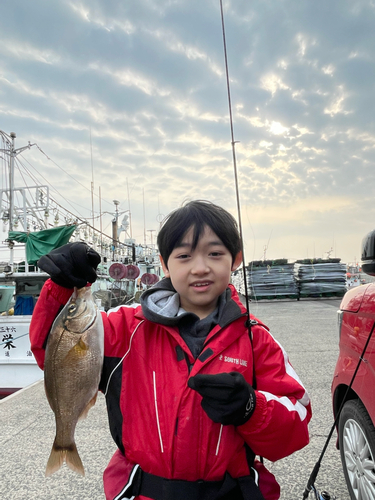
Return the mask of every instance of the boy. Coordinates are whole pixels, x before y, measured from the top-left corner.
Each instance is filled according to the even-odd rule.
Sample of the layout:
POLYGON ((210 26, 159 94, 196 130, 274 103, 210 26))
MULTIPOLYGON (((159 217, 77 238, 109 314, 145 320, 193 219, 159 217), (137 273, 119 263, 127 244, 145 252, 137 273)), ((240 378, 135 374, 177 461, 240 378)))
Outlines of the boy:
MULTIPOLYGON (((252 317, 251 342, 245 311, 233 286, 229 285, 231 274, 242 262, 241 245, 236 220, 223 209, 206 201, 193 201, 174 211, 167 218, 157 238, 165 279, 143 293, 139 307, 119 307, 103 315, 105 334, 105 358, 100 389, 105 393, 111 434, 118 447, 104 474, 104 489, 107 500, 130 498, 164 500, 275 500, 279 498, 279 487, 274 477, 254 455, 259 455, 273 461, 281 459, 308 444, 308 422, 312 416, 308 395, 288 361, 287 355, 261 322, 252 317)), ((62 304, 68 300, 74 286, 82 287, 96 279, 95 270, 100 260, 98 254, 81 243, 73 243, 55 250, 40 259, 39 266, 50 274, 52 280, 46 282, 36 306, 30 330, 32 349, 40 367, 43 367, 45 340, 54 318, 62 304)))

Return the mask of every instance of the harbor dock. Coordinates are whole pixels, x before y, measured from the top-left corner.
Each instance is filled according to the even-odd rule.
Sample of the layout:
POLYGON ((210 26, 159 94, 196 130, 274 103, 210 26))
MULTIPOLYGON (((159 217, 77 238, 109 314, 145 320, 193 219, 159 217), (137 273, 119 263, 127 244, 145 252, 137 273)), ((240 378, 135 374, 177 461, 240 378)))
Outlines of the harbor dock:
POLYGON ((87 418, 78 423, 75 434, 77 448, 85 469, 85 477, 77 475, 65 466, 50 477, 45 477, 46 464, 53 444, 55 432, 54 414, 50 408, 44 392, 44 384, 42 380, 0 401, 0 468, 1 472, 0 495, 1 500, 89 500, 104 499, 102 475, 105 468, 116 448, 109 431, 104 395, 99 393, 96 405, 91 409, 87 418))
MULTIPOLYGON (((96 404, 90 411, 87 419, 78 423, 76 431, 76 444, 85 469, 85 477, 78 476, 65 466, 49 478, 45 478, 45 469, 54 438, 55 425, 54 417, 44 394, 43 380, 0 401, 0 468, 1 472, 0 495, 1 500, 103 500, 102 474, 115 449, 109 430, 104 397, 100 393, 96 404)), ((310 444, 304 449, 276 463, 266 461, 266 465, 277 478, 281 486, 281 500, 300 500, 312 470, 319 457, 333 422, 330 387, 338 352, 337 310, 341 299, 251 302, 250 307, 252 313, 270 327, 271 333, 285 348, 295 369, 308 391, 312 400, 313 416, 310 426, 310 444)), ((320 490, 326 490, 338 500, 349 500, 342 470, 339 452, 336 448, 336 434, 334 433, 322 463, 315 485, 320 490)))

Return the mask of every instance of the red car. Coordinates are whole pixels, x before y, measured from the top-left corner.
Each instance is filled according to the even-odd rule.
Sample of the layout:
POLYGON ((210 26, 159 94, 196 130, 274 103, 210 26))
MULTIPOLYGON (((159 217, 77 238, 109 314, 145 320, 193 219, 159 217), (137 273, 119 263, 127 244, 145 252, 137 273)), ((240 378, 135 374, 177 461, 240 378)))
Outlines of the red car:
MULTIPOLYGON (((338 436, 338 441, 344 473, 349 493, 352 500, 375 500, 375 341, 375 283, 369 283, 350 290, 344 296, 338 312, 338 322, 340 339, 339 344, 339 355, 336 366, 332 386, 333 409, 335 418, 342 407, 337 424, 338 436), (350 385, 355 373, 354 381, 350 385), (363 354, 367 342, 366 350, 363 354)), ((375 230, 364 238, 362 245, 362 271, 375 277, 375 230)))

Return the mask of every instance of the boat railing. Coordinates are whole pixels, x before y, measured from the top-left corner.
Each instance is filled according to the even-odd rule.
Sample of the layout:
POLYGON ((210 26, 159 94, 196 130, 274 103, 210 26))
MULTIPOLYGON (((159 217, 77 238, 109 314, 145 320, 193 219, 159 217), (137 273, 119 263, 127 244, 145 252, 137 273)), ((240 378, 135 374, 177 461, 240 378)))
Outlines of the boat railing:
POLYGON ((21 243, 22 244, 14 244, 11 250, 7 244, 0 245, 0 273, 33 273, 42 274, 43 272, 35 265, 31 265, 27 262, 26 255, 26 245, 21 243))
MULTIPOLYGON (((32 265, 27 262, 26 255, 26 244, 13 242, 12 245, 4 243, 0 245, 0 275, 3 274, 23 273, 28 274, 45 274, 36 265, 32 265)), ((103 249, 96 246, 92 245, 101 255, 102 261, 98 272, 107 276, 109 268, 113 262, 132 263, 132 256, 129 249, 125 252, 118 249, 112 253, 103 253, 103 249)), ((146 247, 143 249, 143 254, 137 255, 137 265, 149 267, 160 267, 159 255, 156 251, 146 247)))

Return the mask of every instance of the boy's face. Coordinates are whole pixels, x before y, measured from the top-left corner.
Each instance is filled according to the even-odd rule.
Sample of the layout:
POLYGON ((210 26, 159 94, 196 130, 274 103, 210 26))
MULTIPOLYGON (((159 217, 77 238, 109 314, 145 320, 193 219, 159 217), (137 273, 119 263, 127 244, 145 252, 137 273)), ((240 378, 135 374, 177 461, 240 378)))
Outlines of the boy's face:
POLYGON ((232 255, 219 238, 207 225, 199 240, 196 248, 192 251, 193 227, 188 230, 180 245, 173 250, 166 265, 161 258, 162 266, 166 277, 170 277, 172 284, 180 296, 181 307, 187 311, 195 313, 202 319, 215 310, 218 298, 227 287, 230 280, 231 271, 236 269, 241 262, 242 257, 240 252, 236 257, 235 261, 232 265, 232 255))

